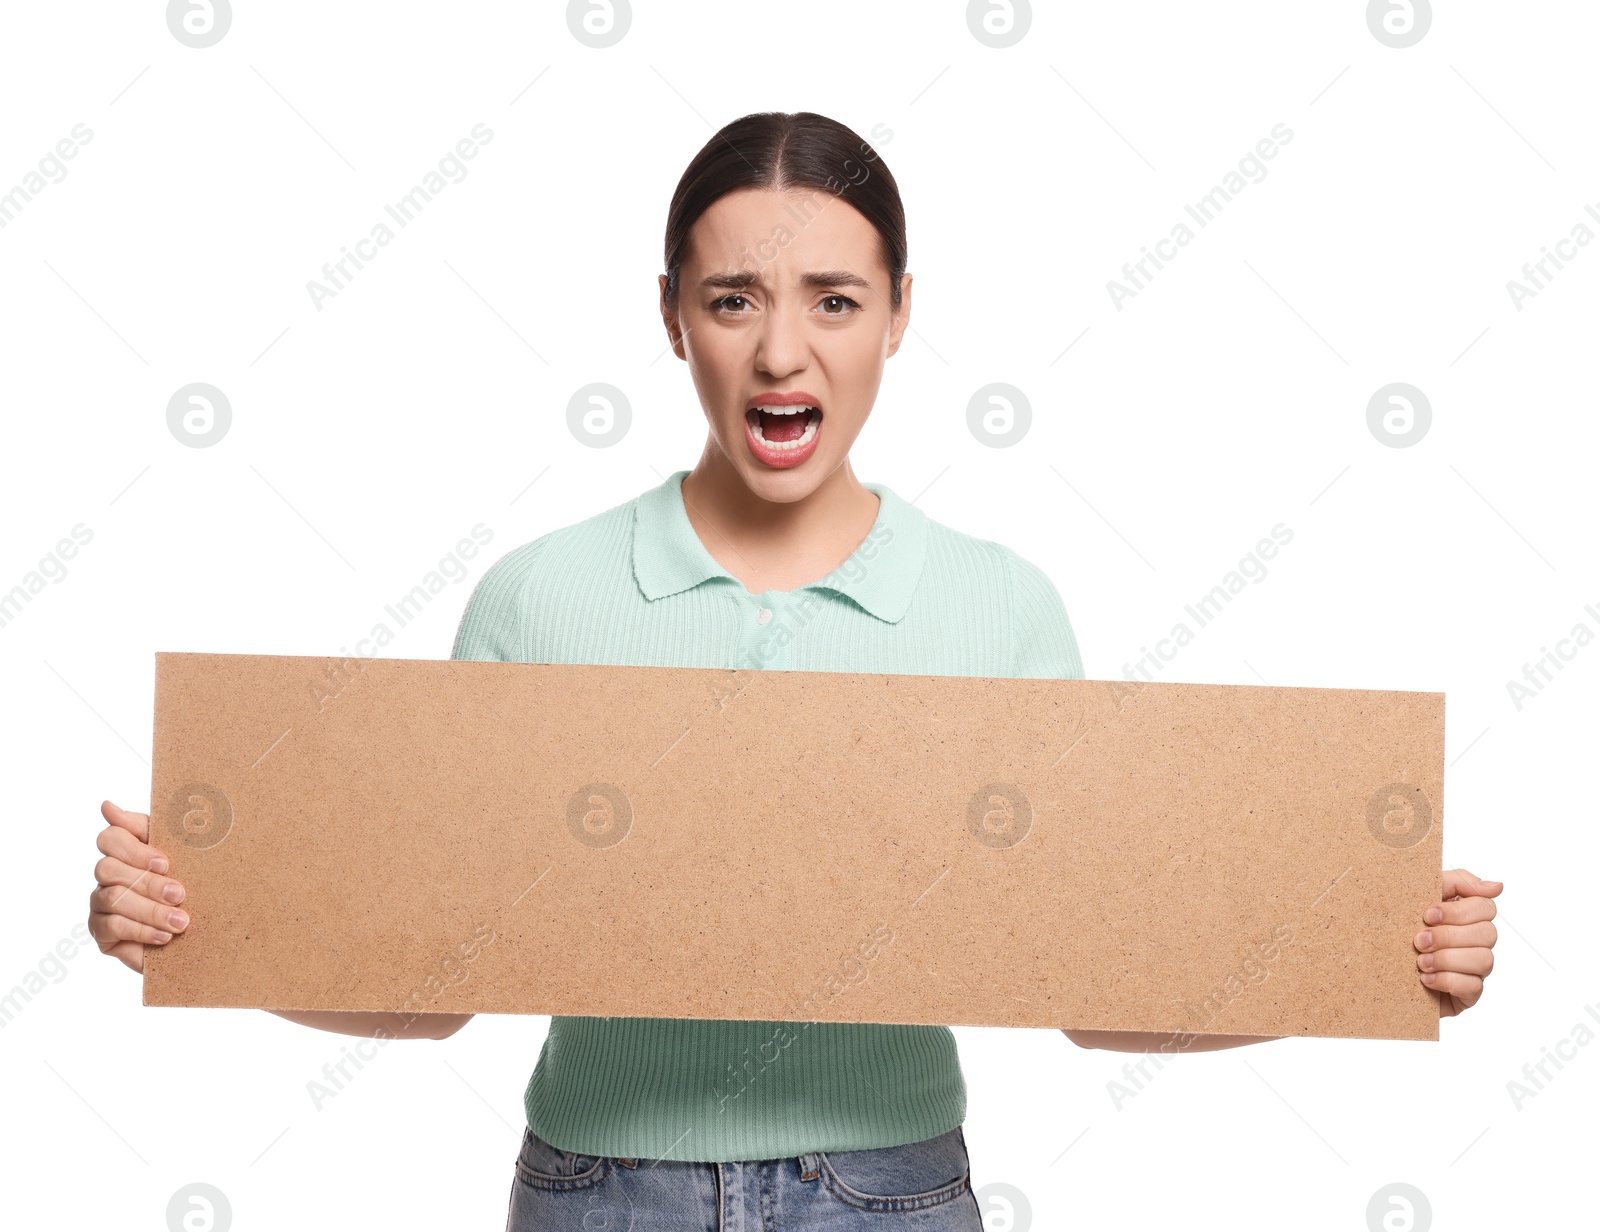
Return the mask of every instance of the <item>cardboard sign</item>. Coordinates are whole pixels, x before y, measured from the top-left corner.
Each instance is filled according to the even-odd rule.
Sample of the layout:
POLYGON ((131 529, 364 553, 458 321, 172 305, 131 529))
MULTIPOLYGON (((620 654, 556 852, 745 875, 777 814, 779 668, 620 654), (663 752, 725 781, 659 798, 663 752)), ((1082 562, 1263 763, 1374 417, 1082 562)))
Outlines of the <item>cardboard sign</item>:
POLYGON ((1418 981, 1412 939, 1440 892, 1444 705, 1441 693, 880 674, 159 653, 157 663, 151 834, 188 890, 189 930, 145 954, 145 1005, 837 1021, 1437 1040, 1437 996, 1418 981))

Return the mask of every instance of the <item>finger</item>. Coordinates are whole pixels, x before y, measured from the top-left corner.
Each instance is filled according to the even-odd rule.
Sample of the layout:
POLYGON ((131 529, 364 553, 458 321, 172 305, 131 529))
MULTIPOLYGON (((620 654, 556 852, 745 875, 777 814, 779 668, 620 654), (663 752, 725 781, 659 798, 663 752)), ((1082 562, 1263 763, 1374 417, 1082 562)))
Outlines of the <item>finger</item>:
POLYGON ((1477 945, 1493 947, 1501 935, 1494 925, 1486 922, 1479 924, 1438 924, 1431 928, 1426 928, 1411 939, 1412 948, 1425 953, 1477 945))
POLYGON ((1474 896, 1432 904, 1423 913, 1424 924, 1435 925, 1443 923, 1452 925, 1469 924, 1492 919, 1497 915, 1497 904, 1490 898, 1474 896))
POLYGON ((96 882, 102 886, 117 886, 137 889, 144 897, 174 905, 182 902, 185 895, 184 887, 175 878, 153 875, 147 870, 138 869, 113 856, 106 856, 96 863, 95 870, 96 882))
POLYGON ((128 941, 161 946, 172 939, 173 933, 115 914, 97 913, 91 916, 91 933, 101 945, 102 950, 106 948, 106 943, 128 941))
POLYGON ((158 848, 144 843, 124 828, 108 825, 97 834, 96 845, 103 854, 113 856, 138 869, 149 869, 154 873, 160 874, 168 872, 169 864, 165 853, 158 848))
POLYGON ((108 800, 103 800, 101 807, 101 814, 107 822, 127 830, 142 843, 149 843, 149 818, 147 814, 135 813, 124 809, 108 800))
POLYGON ((115 849, 96 864, 96 882, 100 885, 115 884, 100 875, 108 861, 114 860, 123 867, 132 870, 132 875, 125 884, 125 890, 134 890, 151 897, 159 892, 149 889, 158 876, 143 866, 148 857, 140 853, 149 851, 123 830, 108 826, 100 835, 97 844, 103 851, 109 848, 115 849))
POLYGON ((102 952, 117 958, 134 971, 142 973, 144 964, 145 945, 132 941, 121 941, 99 946, 102 952))
POLYGON ((1458 999, 1465 1008, 1475 1004, 1481 995, 1483 986, 1482 978, 1468 974, 1449 972, 1441 973, 1420 973, 1419 977, 1425 985, 1432 990, 1445 993, 1458 999))
POLYGON ((1442 876, 1443 889, 1441 898, 1447 900, 1457 896, 1479 895, 1492 898, 1500 893, 1504 883, 1485 881, 1465 869, 1445 870, 1442 876))
POLYGON ((1447 949, 1436 952, 1418 954, 1416 960, 1419 971, 1456 972, 1468 974, 1483 978, 1488 976, 1493 970, 1494 960, 1492 950, 1484 947, 1464 947, 1447 949))
POLYGON ((99 913, 122 916, 158 929, 180 932, 189 924, 189 916, 183 909, 152 901, 136 891, 126 887, 110 886, 98 886, 90 895, 90 914, 99 913))

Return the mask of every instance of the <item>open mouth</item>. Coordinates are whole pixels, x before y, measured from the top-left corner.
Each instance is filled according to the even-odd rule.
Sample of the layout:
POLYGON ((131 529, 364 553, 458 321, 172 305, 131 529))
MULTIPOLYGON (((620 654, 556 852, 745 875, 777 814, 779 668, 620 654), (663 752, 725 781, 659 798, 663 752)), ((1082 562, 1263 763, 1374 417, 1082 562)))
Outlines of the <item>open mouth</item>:
POLYGON ((815 440, 823 414, 818 406, 758 404, 746 410, 746 419, 753 441, 763 449, 780 455, 804 450, 815 440))

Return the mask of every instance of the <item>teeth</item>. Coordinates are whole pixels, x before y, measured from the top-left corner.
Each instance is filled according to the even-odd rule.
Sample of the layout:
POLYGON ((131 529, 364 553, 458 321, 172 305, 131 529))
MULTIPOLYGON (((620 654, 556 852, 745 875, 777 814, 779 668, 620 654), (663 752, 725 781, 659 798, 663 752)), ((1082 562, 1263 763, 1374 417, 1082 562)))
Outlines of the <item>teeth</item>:
MULTIPOLYGON (((820 419, 820 413, 809 421, 801 436, 794 441, 780 442, 768 442, 763 434, 759 419, 753 424, 753 436, 768 449, 777 452, 782 452, 803 448, 815 437, 820 419)), ((795 410, 811 410, 816 408, 791 408, 795 410)))
POLYGON ((752 409, 763 411, 773 414, 786 415, 804 412, 808 413, 819 408, 795 405, 777 406, 758 405, 752 409))

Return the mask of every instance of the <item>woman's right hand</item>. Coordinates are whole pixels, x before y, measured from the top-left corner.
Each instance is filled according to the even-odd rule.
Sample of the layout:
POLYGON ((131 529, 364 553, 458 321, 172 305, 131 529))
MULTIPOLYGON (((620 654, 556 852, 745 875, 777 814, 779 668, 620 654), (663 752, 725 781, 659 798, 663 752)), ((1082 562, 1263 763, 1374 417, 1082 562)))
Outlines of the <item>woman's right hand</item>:
POLYGON ((97 835, 97 846, 103 857, 95 865, 96 888, 90 893, 89 929, 102 952, 115 956, 133 970, 143 972, 144 945, 163 945, 189 924, 188 914, 180 906, 186 896, 181 884, 165 874, 170 865, 164 852, 149 844, 150 816, 131 812, 104 800, 100 810, 108 825, 97 835))

